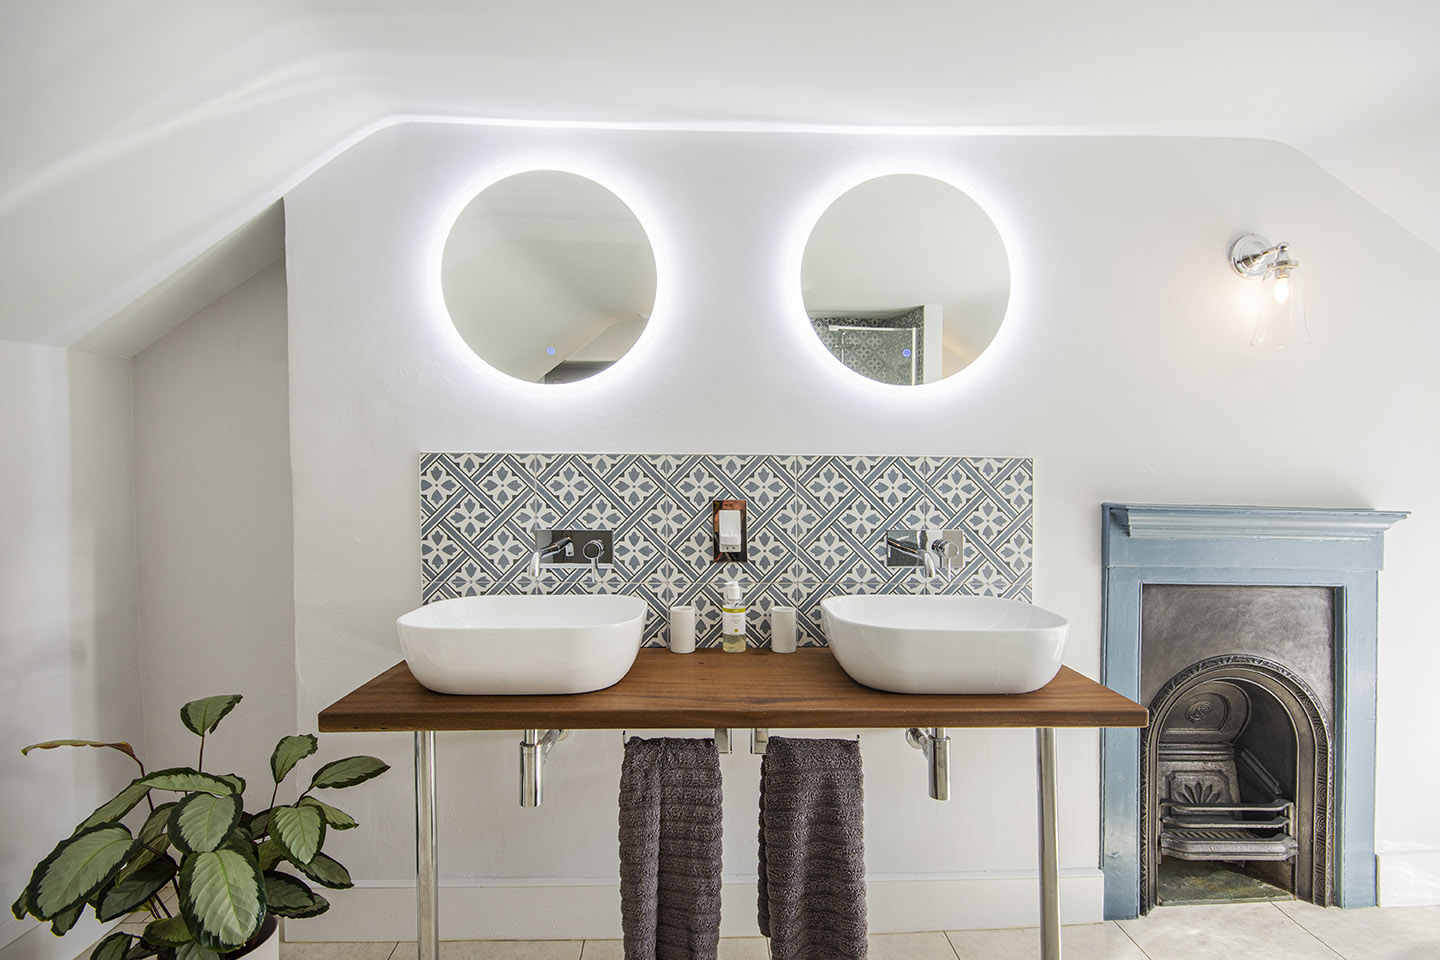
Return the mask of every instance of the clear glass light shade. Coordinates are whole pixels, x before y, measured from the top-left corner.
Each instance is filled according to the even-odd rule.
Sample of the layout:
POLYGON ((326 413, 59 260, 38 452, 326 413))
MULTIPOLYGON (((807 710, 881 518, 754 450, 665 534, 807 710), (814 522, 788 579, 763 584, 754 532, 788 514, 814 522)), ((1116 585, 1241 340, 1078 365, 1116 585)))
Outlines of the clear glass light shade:
POLYGON ((1279 347, 1311 344, 1306 318, 1304 286, 1295 261, 1281 261, 1270 268, 1263 281, 1257 323, 1250 345, 1279 347))

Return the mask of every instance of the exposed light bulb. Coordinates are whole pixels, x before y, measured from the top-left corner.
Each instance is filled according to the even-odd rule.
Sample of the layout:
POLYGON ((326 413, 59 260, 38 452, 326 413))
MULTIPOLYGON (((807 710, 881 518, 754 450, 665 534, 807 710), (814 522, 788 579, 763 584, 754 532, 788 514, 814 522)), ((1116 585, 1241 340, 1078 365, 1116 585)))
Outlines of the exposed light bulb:
POLYGON ((1291 285, 1288 277, 1277 277, 1273 286, 1273 299, 1278 304, 1283 304, 1289 301, 1291 296, 1291 285))

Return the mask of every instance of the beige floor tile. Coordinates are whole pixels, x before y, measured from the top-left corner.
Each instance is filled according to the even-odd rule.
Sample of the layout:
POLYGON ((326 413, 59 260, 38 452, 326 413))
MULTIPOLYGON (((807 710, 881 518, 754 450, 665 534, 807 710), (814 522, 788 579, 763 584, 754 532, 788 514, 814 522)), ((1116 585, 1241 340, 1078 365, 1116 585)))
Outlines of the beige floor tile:
POLYGON ((1338 954, 1270 903, 1159 907, 1140 919, 1118 921, 1118 925, 1142 950, 1150 960, 1198 960, 1202 958, 1259 958, 1266 960, 1337 960, 1338 954))
MULTIPOLYGON (((959 960, 1033 960, 1039 952, 1039 928, 1015 928, 1006 930, 952 931, 946 933, 959 960)), ((1062 931, 1062 947, 1065 960, 1147 960, 1146 956, 1125 933, 1112 923, 1066 925, 1062 931)))
POLYGON ((955 960, 956 955, 944 933, 936 932, 892 934, 877 934, 869 936, 869 960, 955 960))
MULTIPOLYGON (((769 960, 768 942, 759 936, 751 938, 722 938, 719 943, 718 960, 769 960)), ((623 940, 586 940, 580 960, 623 960, 623 940)))
POLYGON ((396 952, 396 942, 282 942, 280 948, 281 960, 388 960, 396 952))
POLYGON ((588 940, 584 941, 581 960, 623 960, 623 940, 588 940))
POLYGON ((1325 908, 1302 902, 1276 904, 1284 913, 1348 960, 1433 960, 1440 957, 1440 906, 1351 909, 1325 908))
POLYGON ((762 937, 747 937, 743 938, 722 938, 719 943, 718 960, 769 960, 769 950, 768 941, 762 937))
MULTIPOLYGON (((573 940, 458 940, 441 942, 439 952, 440 960, 579 960, 583 941, 573 940)), ((400 960, 414 955, 415 947, 414 942, 400 942, 395 957, 400 960)))

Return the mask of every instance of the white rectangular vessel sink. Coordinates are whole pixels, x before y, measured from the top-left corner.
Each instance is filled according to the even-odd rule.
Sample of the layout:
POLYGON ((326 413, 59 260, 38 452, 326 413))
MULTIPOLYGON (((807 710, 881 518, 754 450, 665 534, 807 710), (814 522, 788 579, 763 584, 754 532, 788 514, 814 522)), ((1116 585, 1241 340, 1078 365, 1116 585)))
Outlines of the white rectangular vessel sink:
POLYGON ((884 691, 915 694, 1008 694, 1029 692, 1046 685, 1059 671, 1069 623, 1058 615, 1029 603, 991 597, 902 595, 853 595, 827 598, 821 602, 823 630, 839 664, 856 682, 884 691))
POLYGON ((615 684, 628 672, 641 646, 646 604, 641 598, 611 595, 522 596, 479 596, 444 600, 425 605, 398 618, 397 627, 405 659, 417 681, 432 691, 450 694, 573 694, 601 689, 615 684))

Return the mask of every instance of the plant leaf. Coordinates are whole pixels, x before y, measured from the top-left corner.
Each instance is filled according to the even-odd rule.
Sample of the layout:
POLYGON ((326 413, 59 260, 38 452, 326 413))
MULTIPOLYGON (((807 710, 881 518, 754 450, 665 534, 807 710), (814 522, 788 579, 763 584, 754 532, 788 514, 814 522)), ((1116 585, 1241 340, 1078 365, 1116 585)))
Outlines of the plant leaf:
POLYGON ((330 828, 338 830, 345 830, 354 828, 358 826, 358 822, 344 812, 315 798, 307 796, 298 801, 297 806, 312 806, 319 810, 323 819, 330 828))
POLYGON ((243 698, 240 694, 207 697, 184 704, 181 709, 180 714, 183 723, 191 732, 202 736, 213 731, 218 724, 243 698))
POLYGON ((97 919, 106 922, 124 916, 137 908, 162 888, 178 870, 176 864, 168 858, 154 859, 128 877, 116 879, 99 894, 96 906, 97 919))
POLYGON ((75 925, 84 909, 86 903, 82 902, 56 916, 52 921, 51 931, 56 937, 63 936, 75 925))
POLYGON ((181 946, 176 953, 176 960, 220 960, 219 954, 195 942, 191 942, 181 946))
POLYGON ((260 843, 257 849, 257 863, 262 871, 272 869, 284 856, 283 851, 278 842, 272 838, 268 838, 260 843))
POLYGON ((48 741, 29 745, 21 749, 22 756, 27 755, 31 750, 42 749, 46 750, 62 747, 79 747, 108 748, 117 750, 129 756, 139 764, 140 760, 129 742, 106 742, 76 739, 48 741))
POLYGON ((123 960, 130 947, 132 939, 127 933, 113 933, 101 940, 90 955, 90 960, 123 960))
POLYGON ((319 809, 309 806, 280 806, 272 809, 269 821, 271 837, 278 842, 286 858, 301 863, 308 863, 315 855, 323 843, 325 835, 325 821, 319 809))
POLYGON ((156 807, 150 813, 137 836, 141 846, 117 875, 113 882, 118 884, 124 881, 167 852, 171 844, 166 830, 170 811, 175 807, 176 802, 167 802, 156 807))
POLYGON ((311 788, 343 788, 355 785, 378 776, 389 769, 389 765, 375 757, 367 756, 353 756, 326 764, 318 770, 312 779, 311 788))
POLYGON ((318 739, 312 734, 285 736, 277 744, 271 756, 270 765, 275 783, 280 784, 299 761, 315 753, 318 748, 318 739))
POLYGON ((317 916, 329 909, 329 902, 300 880, 287 874, 265 872, 267 910, 277 916, 288 918, 307 918, 317 916))
POLYGON ((177 801, 170 801, 155 807, 142 826, 138 836, 142 843, 152 844, 155 840, 163 838, 168 847, 168 837, 165 836, 168 823, 169 812, 176 806, 177 801))
POLYGON ((268 833, 268 824, 271 810, 267 809, 251 816, 247 822, 253 837, 260 837, 268 833))
POLYGON ((29 898, 30 889, 27 885, 18 898, 12 905, 11 910, 16 919, 24 919, 28 914, 27 902, 29 898))
POLYGON ((216 849, 231 849, 252 860, 256 859, 255 843, 249 827, 243 821, 243 816, 230 833, 216 849))
POLYGON ((173 948, 192 941, 193 937, 183 916, 176 916, 153 921, 145 927, 142 936, 144 942, 153 946, 165 948, 173 948))
POLYGON ((296 867, 310 879, 326 887, 334 889, 345 889, 355 886, 348 870, 336 860, 321 851, 308 863, 295 863, 296 867))
POLYGON ((234 792, 238 794, 243 794, 246 786, 246 781, 238 775, 233 773, 215 775, 221 780, 224 781, 232 786, 234 792))
POLYGON ((28 912, 41 919, 52 919, 88 899, 113 878, 137 848, 137 844, 127 828, 119 824, 102 824, 81 831, 60 842, 48 856, 38 864, 29 881, 26 907, 28 912))
POLYGON ((210 851, 216 849, 238 824, 242 811, 242 799, 237 793, 218 797, 207 793, 194 793, 187 796, 173 808, 167 824, 167 832, 171 840, 180 851, 187 854, 210 851))
POLYGON ((136 940, 131 948, 129 953, 125 955, 125 960, 141 960, 158 954, 158 949, 146 943, 142 940, 136 940))
POLYGON ((192 854, 184 860, 179 874, 180 910, 196 941, 213 950, 224 951, 236 949, 256 934, 264 919, 265 907, 263 879, 255 861, 230 848, 192 854))
POLYGON ((219 796, 227 795, 235 792, 232 784, 218 777, 197 771, 192 768, 181 767, 157 771, 142 778, 137 782, 146 784, 155 789, 174 792, 191 792, 200 791, 219 796))
POLYGON ((120 791, 115 797, 98 807, 77 827, 77 831, 100 824, 117 821, 123 817, 148 795, 151 789, 150 785, 143 783, 140 779, 136 779, 120 791))

